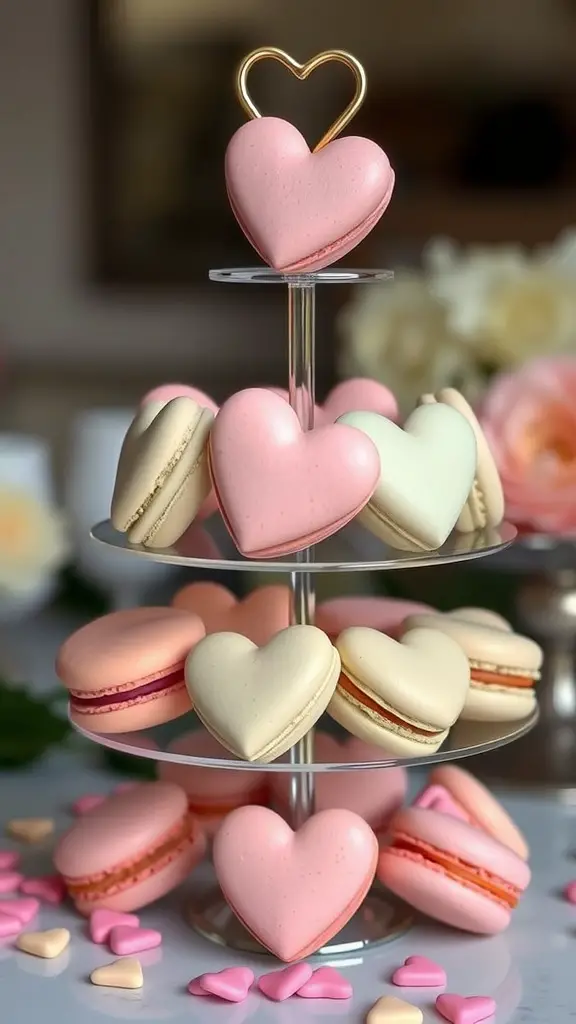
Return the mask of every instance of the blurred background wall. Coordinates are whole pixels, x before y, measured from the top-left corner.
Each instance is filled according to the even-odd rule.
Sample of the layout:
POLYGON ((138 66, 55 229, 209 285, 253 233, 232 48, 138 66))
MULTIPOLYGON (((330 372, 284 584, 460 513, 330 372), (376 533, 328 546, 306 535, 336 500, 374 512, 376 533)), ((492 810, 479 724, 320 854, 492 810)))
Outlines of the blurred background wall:
MULTIPOLYGON (((576 111, 575 69, 576 5, 572 0, 436 0, 356 0, 291 0, 100 0, 5 0, 0 6, 0 342, 3 365, 2 428, 38 432, 61 448, 76 412, 85 406, 131 404, 152 382, 183 377, 221 396, 237 386, 281 380, 284 370, 282 298, 275 293, 205 284, 208 265, 235 257, 239 233, 226 204, 220 169, 190 170, 189 193, 200 192, 207 175, 217 182, 218 212, 187 228, 195 246, 193 260, 184 257, 172 276, 167 245, 154 243, 157 270, 139 274, 100 245, 113 220, 113 192, 120 178, 100 173, 114 162, 113 139, 128 136, 127 111, 152 109, 122 104, 122 97, 155 68, 160 86, 167 84, 156 56, 178 54, 195 78, 191 94, 204 109, 211 101, 197 70, 213 68, 233 105, 232 79, 237 51, 267 42, 284 46, 302 59, 327 46, 347 47, 367 64, 371 98, 357 124, 388 149, 398 170, 398 193, 382 225, 358 255, 358 262, 414 260, 427 236, 442 230, 463 240, 544 242, 576 218, 576 189, 571 139, 576 111), (106 109, 98 89, 107 90, 106 109)), ((347 94, 349 83, 336 70, 302 88, 277 68, 254 73, 255 90, 276 113, 292 117, 314 135, 347 94)), ((333 313, 345 296, 325 298, 320 336, 320 387, 326 387, 334 373, 333 313)), ((198 168, 204 144, 222 158, 226 132, 214 118, 196 138, 198 168)), ((119 204, 139 183, 132 177, 132 187, 118 186, 119 204)))

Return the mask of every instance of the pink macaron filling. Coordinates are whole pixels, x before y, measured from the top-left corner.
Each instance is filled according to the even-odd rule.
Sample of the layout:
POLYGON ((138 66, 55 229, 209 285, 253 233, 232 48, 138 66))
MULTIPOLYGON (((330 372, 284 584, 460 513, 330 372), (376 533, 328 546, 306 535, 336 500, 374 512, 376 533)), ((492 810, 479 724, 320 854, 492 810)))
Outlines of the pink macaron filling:
POLYGON ((198 829, 192 817, 185 815, 174 827, 160 837, 155 845, 135 857, 113 866, 109 870, 83 877, 63 877, 69 893, 74 901, 90 902, 110 898, 161 871, 181 854, 187 846, 194 844, 198 838, 198 829))
POLYGON ((139 685, 128 684, 124 686, 98 692, 92 691, 88 692, 70 691, 71 704, 74 709, 84 714, 94 713, 141 702, 153 699, 171 690, 185 686, 184 671, 183 663, 149 679, 139 685))
POLYGON ((394 834, 392 843, 386 850, 386 854, 410 860, 446 876, 458 883, 474 890, 502 905, 508 910, 515 908, 521 896, 521 890, 517 887, 483 868, 473 865, 454 855, 439 849, 431 844, 408 834, 399 832, 394 834))

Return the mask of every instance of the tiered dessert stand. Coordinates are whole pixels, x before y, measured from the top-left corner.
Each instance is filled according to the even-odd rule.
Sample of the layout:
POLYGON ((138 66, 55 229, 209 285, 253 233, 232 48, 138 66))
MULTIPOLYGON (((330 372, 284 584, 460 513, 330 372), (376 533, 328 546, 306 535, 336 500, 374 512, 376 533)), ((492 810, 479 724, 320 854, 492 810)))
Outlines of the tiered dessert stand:
MULTIPOLYGON (((466 536, 454 534, 440 550, 428 553, 395 552, 355 523, 319 545, 280 560, 248 561, 236 551, 219 517, 206 528, 193 526, 175 547, 164 551, 151 551, 131 544, 106 521, 93 528, 93 539, 107 545, 133 552, 134 556, 200 569, 287 574, 292 592, 292 616, 294 624, 313 624, 315 616, 315 577, 317 573, 346 573, 428 566, 486 556, 507 546, 515 539, 515 529, 505 523, 499 530, 466 536)), ((422 765, 479 754, 508 743, 527 732, 537 721, 536 712, 526 720, 513 723, 457 723, 439 753, 405 759, 388 757, 383 749, 381 761, 365 763, 318 763, 314 757, 314 733, 313 729, 284 757, 268 765, 247 763, 234 759, 208 759, 169 753, 162 728, 150 732, 160 749, 150 749, 147 735, 135 733, 119 736, 98 735, 84 731, 89 740, 134 756, 217 769, 290 773, 290 823, 296 830, 314 813, 315 776, 320 772, 367 771, 401 765, 422 765)), ((315 286, 325 284, 346 285, 385 281, 393 275, 381 271, 332 269, 286 277, 267 268, 212 270, 211 280, 235 283, 282 284, 288 289, 288 352, 290 401, 305 431, 314 427, 315 391, 315 286)), ((358 912, 338 935, 318 953, 330 957, 355 953, 402 934, 411 924, 410 910, 391 899, 382 887, 375 885, 358 912)), ((263 951, 241 925, 227 905, 218 889, 196 902, 188 912, 188 920, 204 937, 235 949, 263 951)))

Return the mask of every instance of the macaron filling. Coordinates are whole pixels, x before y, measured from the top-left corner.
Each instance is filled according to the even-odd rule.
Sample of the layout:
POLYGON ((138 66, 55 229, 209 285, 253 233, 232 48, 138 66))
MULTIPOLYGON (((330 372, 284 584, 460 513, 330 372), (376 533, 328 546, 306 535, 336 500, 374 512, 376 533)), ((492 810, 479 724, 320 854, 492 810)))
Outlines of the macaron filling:
POLYGON ((158 873, 179 856, 188 845, 192 845, 196 840, 198 833, 194 828, 194 822, 192 816, 186 815, 173 828, 159 838, 157 843, 132 859, 124 861, 106 871, 85 877, 73 878, 63 876, 70 895, 75 901, 87 902, 111 897, 158 873))
POLYGON ((540 672, 535 670, 512 668, 507 668, 470 659, 471 682, 483 686, 495 686, 508 689, 519 690, 532 688, 540 678, 540 672))
POLYGON ((339 693, 345 700, 372 720, 376 720, 383 727, 422 743, 438 743, 438 737, 443 735, 445 730, 434 730, 425 725, 401 716, 386 705, 374 699, 363 691, 358 684, 342 672, 337 687, 339 693))
POLYGON ((139 685, 127 684, 123 686, 99 692, 92 691, 86 692, 70 691, 70 702, 72 709, 84 714, 92 714, 151 700, 159 697, 174 689, 185 687, 184 666, 183 662, 178 666, 174 667, 159 675, 148 679, 139 685))
POLYGON ((440 873, 454 881, 471 889, 478 890, 485 896, 504 906, 509 910, 516 908, 521 896, 521 890, 517 887, 483 868, 469 863, 413 836, 403 833, 398 833, 393 836, 392 844, 386 849, 386 854, 407 859, 440 873))

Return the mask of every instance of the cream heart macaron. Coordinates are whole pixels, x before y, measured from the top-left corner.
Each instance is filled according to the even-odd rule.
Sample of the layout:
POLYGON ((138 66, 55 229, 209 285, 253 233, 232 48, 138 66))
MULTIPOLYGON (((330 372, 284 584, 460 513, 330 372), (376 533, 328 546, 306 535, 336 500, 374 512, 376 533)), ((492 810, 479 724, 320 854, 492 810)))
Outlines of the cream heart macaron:
POLYGON ((445 404, 460 413, 470 425, 475 435, 477 447, 477 461, 474 482, 466 503, 456 523, 456 530, 466 533, 489 527, 496 527, 502 522, 504 515, 504 495, 497 466, 481 426, 472 408, 463 396, 455 388, 444 388, 436 394, 426 394, 420 397, 421 405, 445 404))
POLYGON ((126 436, 120 456, 111 510, 112 525, 119 531, 126 534, 130 542, 152 548, 165 548, 175 543, 191 524, 211 490, 206 448, 214 416, 212 412, 189 397, 178 397, 166 402, 149 401, 140 408, 126 436))
POLYGON ((371 439, 378 451, 381 468, 379 480, 371 498, 357 518, 372 532, 394 547, 405 550, 428 551, 440 548, 453 529, 471 490, 476 468, 476 441, 472 428, 462 415, 446 404, 422 405, 412 413, 402 429, 385 417, 369 412, 354 412, 343 415, 337 422, 358 429, 371 439))
POLYGON ((241 634, 226 632, 212 634, 198 644, 186 664, 186 683, 197 715, 219 743, 243 760, 266 763, 280 756, 304 736, 325 710, 333 694, 340 672, 340 657, 327 636, 314 626, 297 625, 281 630, 264 647, 259 647, 241 634))
POLYGON ((408 616, 402 629, 427 628, 437 630, 459 644, 469 661, 471 678, 470 687, 461 717, 470 721, 516 721, 527 717, 536 707, 535 685, 539 679, 543 656, 542 650, 535 641, 505 628, 495 620, 497 624, 490 624, 490 619, 479 620, 473 608, 471 618, 464 618, 467 609, 450 614, 421 614, 408 616))
POLYGON ((470 675, 468 661, 461 648, 454 640, 437 630, 420 628, 407 631, 400 643, 376 630, 366 627, 350 627, 341 633, 336 643, 342 666, 339 682, 327 712, 347 730, 364 741, 381 746, 387 754, 397 756, 422 756, 437 751, 462 710, 468 692, 470 675))

